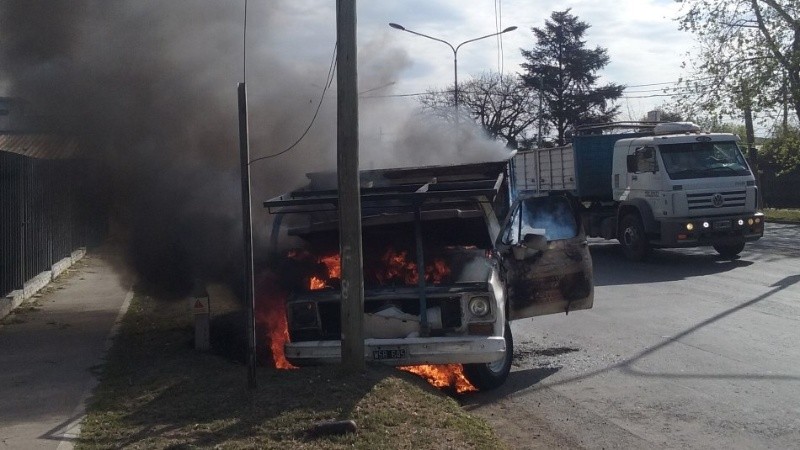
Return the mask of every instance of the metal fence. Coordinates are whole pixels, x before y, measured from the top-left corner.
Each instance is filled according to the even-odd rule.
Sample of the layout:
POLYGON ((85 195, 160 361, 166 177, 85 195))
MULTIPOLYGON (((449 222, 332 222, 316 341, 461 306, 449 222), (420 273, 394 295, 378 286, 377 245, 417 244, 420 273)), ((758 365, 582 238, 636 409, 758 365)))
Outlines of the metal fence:
POLYGON ((6 295, 13 290, 21 289, 26 281, 42 272, 50 269, 54 263, 70 255, 75 249, 99 242, 105 218, 93 193, 94 167, 85 160, 41 159, 0 151, 0 295, 6 295))
POLYGON ((764 164, 760 168, 760 187, 763 198, 764 207, 785 208, 800 208, 800 170, 795 170, 789 173, 778 175, 781 168, 764 164))

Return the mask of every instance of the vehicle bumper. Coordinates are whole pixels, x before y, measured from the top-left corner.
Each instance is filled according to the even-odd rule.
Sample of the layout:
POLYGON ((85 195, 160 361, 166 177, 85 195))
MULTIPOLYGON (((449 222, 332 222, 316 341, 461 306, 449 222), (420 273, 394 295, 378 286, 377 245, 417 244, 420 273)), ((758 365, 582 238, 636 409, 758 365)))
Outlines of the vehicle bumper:
MULTIPOLYGON (((501 336, 468 336, 466 337, 405 338, 391 339, 365 339, 364 357, 366 361, 396 366, 404 365, 470 363, 488 363, 497 361, 503 358, 506 350, 505 339, 501 336)), ((339 363, 341 359, 341 341, 310 341, 287 343, 285 347, 286 358, 294 365, 307 365, 331 363, 339 363)))
POLYGON ((758 240, 763 237, 764 225, 764 216, 761 212, 752 214, 741 214, 721 216, 690 218, 666 219, 661 222, 661 232, 658 240, 651 241, 651 245, 658 247, 690 247, 733 244, 758 240), (693 224, 694 229, 690 231, 686 229, 688 223, 693 224), (751 218, 755 222, 751 225, 747 223, 751 218), (743 225, 738 224, 739 219, 743 221, 743 225), (709 227, 704 227, 703 223, 708 223, 709 227))

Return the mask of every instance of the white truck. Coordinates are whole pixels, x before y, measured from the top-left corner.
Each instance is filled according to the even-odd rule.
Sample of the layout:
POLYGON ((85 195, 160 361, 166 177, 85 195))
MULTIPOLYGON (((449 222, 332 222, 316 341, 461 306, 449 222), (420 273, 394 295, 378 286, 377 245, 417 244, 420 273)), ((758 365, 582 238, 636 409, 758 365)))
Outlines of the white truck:
POLYGON ((652 248, 669 248, 711 246, 724 257, 734 258, 743 250, 745 243, 763 237, 763 214, 758 212, 758 194, 755 178, 737 144, 738 138, 733 134, 701 132, 698 126, 687 122, 654 124, 632 123, 617 123, 579 129, 570 145, 519 152, 512 160, 515 190, 541 196, 565 193, 582 206, 581 217, 587 236, 618 240, 628 258, 635 261, 643 260, 652 248), (619 133, 620 128, 630 128, 633 132, 619 133))

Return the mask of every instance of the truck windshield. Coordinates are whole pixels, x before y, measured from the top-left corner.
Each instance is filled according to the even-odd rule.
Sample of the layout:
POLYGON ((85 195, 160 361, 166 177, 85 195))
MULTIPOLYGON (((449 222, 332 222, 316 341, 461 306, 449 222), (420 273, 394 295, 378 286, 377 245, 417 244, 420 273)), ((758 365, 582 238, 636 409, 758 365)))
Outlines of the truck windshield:
POLYGON ((660 151, 664 166, 671 179, 676 180, 694 178, 738 176, 751 175, 751 173, 738 147, 734 141, 707 141, 676 144, 663 144, 659 146, 660 151))

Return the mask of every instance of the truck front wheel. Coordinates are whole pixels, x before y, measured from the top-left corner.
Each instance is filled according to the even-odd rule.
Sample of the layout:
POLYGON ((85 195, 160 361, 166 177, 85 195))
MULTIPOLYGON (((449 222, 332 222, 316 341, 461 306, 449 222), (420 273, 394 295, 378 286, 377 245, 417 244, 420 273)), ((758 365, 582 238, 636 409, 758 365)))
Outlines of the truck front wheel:
POLYGON ((716 244, 712 246, 719 254, 725 258, 734 258, 738 256, 744 248, 745 244, 744 242, 732 244, 716 244))
POLYGON ((482 391, 494 389, 504 384, 509 374, 513 357, 513 339, 509 323, 505 323, 505 327, 504 338, 506 346, 506 350, 503 358, 493 363, 473 364, 464 364, 464 375, 471 384, 482 391))
POLYGON ((621 220, 618 240, 621 244, 626 257, 630 260, 635 261, 642 261, 648 254, 650 249, 647 240, 644 228, 642 224, 641 220, 637 214, 627 214, 621 220))

